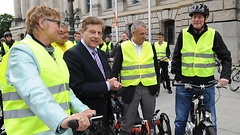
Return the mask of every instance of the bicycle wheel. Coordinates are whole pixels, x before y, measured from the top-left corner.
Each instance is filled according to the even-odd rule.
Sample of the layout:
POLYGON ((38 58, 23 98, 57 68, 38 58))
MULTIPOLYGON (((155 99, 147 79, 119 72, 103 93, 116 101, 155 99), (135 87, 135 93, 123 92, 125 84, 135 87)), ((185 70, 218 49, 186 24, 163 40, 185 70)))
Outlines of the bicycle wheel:
POLYGON ((157 134, 162 135, 171 135, 171 131, 170 122, 169 118, 166 113, 161 113, 160 116, 160 122, 161 123, 157 124, 157 129, 158 127, 159 133, 157 134))
POLYGON ((213 126, 206 126, 208 127, 198 128, 196 129, 194 133, 194 135, 216 135, 216 133, 213 126))
POLYGON ((230 89, 235 92, 236 91, 239 89, 239 85, 240 81, 239 83, 240 76, 239 75, 240 73, 238 69, 234 68, 232 70, 231 78, 230 89))
POLYGON ((110 125, 109 131, 109 135, 117 135, 115 132, 114 128, 111 126, 110 125))

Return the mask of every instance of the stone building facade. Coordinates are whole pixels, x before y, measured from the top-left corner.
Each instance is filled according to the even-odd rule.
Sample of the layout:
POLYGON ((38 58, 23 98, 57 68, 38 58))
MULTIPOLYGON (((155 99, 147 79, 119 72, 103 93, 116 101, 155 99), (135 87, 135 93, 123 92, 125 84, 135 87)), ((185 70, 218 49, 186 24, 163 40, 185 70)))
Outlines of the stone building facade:
MULTIPOLYGON (((233 63, 237 63, 240 59, 240 12, 240 0, 151 0, 151 43, 155 42, 157 39, 157 33, 161 31, 165 33, 165 38, 171 45, 171 49, 173 49, 179 32, 184 28, 189 26, 191 22, 189 15, 188 15, 190 7, 195 3, 204 3, 209 7, 210 11, 210 15, 207 21, 207 25, 215 29, 222 35, 223 39, 231 52, 233 63)), ((115 0, 92 0, 92 12, 89 11, 89 4, 90 0, 74 0, 74 9, 79 8, 81 21, 92 13, 92 16, 96 16, 103 19, 106 26, 105 35, 111 35, 113 43, 116 39, 116 33, 114 16, 115 10, 115 0)), ((121 32, 126 31, 131 35, 130 30, 131 24, 136 20, 141 20, 148 25, 148 0, 117 0, 118 20, 118 34, 120 37, 121 32)), ((65 10, 68 10, 68 0, 14 0, 15 20, 12 24, 11 31, 13 33, 14 39, 19 40, 21 35, 25 32, 24 22, 27 10, 31 7, 38 5, 47 5, 51 7, 57 8, 62 14, 62 20, 64 20, 65 14, 64 15, 65 10)), ((79 31, 78 30, 77 25, 75 30, 79 31)))

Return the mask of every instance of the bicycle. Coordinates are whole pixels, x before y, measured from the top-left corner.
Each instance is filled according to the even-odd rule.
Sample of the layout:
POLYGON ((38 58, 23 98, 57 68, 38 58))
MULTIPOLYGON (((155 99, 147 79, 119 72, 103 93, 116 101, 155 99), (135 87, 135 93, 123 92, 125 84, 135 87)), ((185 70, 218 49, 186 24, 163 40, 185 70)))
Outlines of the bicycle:
MULTIPOLYGON (((186 135, 202 135, 206 133, 206 134, 211 135, 216 135, 211 119, 211 112, 204 107, 204 96, 202 92, 204 92, 206 89, 211 87, 214 86, 218 89, 223 87, 219 85, 217 81, 215 79, 214 81, 210 81, 209 84, 205 85, 196 85, 189 83, 183 83, 181 82, 173 83, 173 86, 182 86, 187 90, 192 90, 193 88, 199 91, 199 93, 194 96, 193 96, 190 110, 189 111, 189 115, 185 130, 186 131, 186 135), (197 102, 193 102, 197 100, 199 101, 197 102)), ((224 88, 226 88, 225 86, 224 88)))
POLYGON ((215 58, 215 65, 217 69, 217 72, 220 73, 221 73, 222 68, 221 67, 221 61, 217 58, 215 58))
POLYGON ((233 65, 232 74, 231 72, 231 76, 230 80, 231 78, 230 87, 231 91, 235 91, 234 92, 238 90, 240 85, 239 86, 240 80, 240 61, 239 64, 235 65, 233 65))
MULTIPOLYGON (((158 133, 156 134, 163 135, 171 135, 171 131, 170 122, 168 115, 165 113, 160 113, 160 111, 159 109, 155 111, 154 116, 151 122, 154 127, 157 127, 158 131, 158 133)), ((156 133, 156 129, 151 129, 149 125, 149 121, 147 120, 145 120, 139 117, 137 117, 136 116, 134 125, 131 131, 132 135, 155 135, 156 133)), ((120 129, 122 118, 122 113, 124 108, 121 99, 121 97, 116 97, 112 98, 113 111, 114 115, 114 124, 113 128, 116 135, 120 133, 120 129)))

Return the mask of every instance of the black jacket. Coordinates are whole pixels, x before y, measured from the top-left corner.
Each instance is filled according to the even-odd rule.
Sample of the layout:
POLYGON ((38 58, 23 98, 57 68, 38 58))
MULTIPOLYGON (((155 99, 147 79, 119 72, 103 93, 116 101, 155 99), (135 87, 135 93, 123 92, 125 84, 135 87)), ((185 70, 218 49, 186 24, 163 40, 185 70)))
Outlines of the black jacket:
MULTIPOLYGON (((214 79, 214 76, 206 77, 200 77, 194 76, 196 77, 191 77, 183 76, 181 72, 181 51, 183 42, 182 31, 181 31, 178 36, 172 60, 172 67, 171 72, 175 74, 175 77, 176 81, 191 82, 195 84, 206 84, 210 81, 214 79)), ((220 78, 224 78, 229 80, 231 75, 231 71, 232 63, 231 54, 224 42, 220 34, 216 31, 215 34, 214 38, 213 47, 212 49, 215 53, 218 59, 221 60, 222 70, 220 76, 220 78)), ((204 27, 204 31, 202 33, 198 34, 194 32, 193 27, 191 24, 188 30, 188 31, 194 38, 197 43, 198 39, 202 36, 202 34, 208 30, 208 27, 205 23, 204 27)))
MULTIPOLYGON (((111 97, 110 92, 107 87, 106 81, 99 68, 97 64, 90 54, 87 49, 82 43, 83 42, 79 42, 79 44, 67 50, 64 54, 63 58, 65 61, 68 67, 70 74, 70 82, 69 84, 71 88, 77 97, 78 98, 91 109, 96 110, 98 116, 99 115, 103 115, 103 125, 105 126, 109 124, 108 121, 112 119, 111 114, 112 116, 111 108, 110 95, 111 97)), ((106 78, 109 79, 110 75, 111 75, 111 71, 105 52, 97 48, 99 57, 103 66, 106 78)))
MULTIPOLYGON (((123 42, 125 41, 121 40, 120 41, 116 43, 112 50, 112 51, 109 56, 111 58, 113 58, 115 55, 117 51, 118 46, 123 42)), ((129 40, 128 38, 126 41, 129 40)))

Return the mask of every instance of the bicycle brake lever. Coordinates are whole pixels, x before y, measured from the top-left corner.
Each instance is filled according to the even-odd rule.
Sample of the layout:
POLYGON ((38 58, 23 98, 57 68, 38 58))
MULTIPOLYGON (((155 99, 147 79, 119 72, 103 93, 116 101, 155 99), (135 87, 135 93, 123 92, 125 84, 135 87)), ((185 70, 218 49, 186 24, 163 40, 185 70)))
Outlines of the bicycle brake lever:
POLYGON ((214 86, 219 89, 219 88, 223 88, 227 89, 227 87, 223 86, 222 87, 219 83, 214 86))

